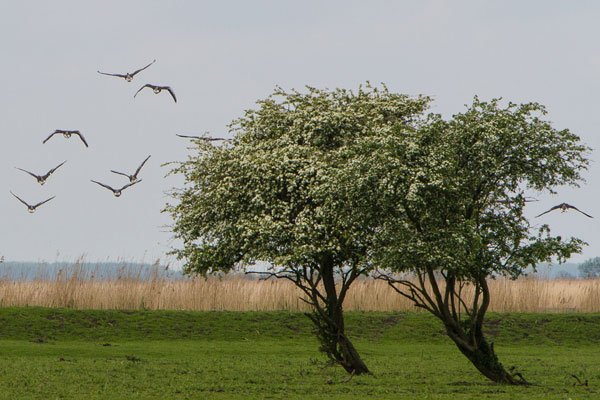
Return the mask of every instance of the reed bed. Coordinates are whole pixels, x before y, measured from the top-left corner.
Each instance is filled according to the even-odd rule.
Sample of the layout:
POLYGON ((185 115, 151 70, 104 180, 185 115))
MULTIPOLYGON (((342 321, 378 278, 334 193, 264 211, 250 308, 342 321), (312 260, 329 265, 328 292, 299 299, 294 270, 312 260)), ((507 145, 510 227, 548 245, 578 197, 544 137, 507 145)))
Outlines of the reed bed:
MULTIPOLYGON (((0 279, 0 306, 28 306, 61 307, 81 309, 117 309, 128 310, 137 309, 200 310, 261 311, 276 310, 305 311, 309 308, 300 298, 301 292, 286 280, 257 280, 238 275, 221 277, 170 279, 155 268, 152 273, 138 274, 126 273, 111 277, 96 278, 94 274, 83 273, 76 267, 66 272, 61 270, 54 277, 40 276, 27 280, 0 279)), ((527 277, 515 281, 504 279, 490 280, 490 286, 492 301, 489 311, 506 312, 600 312, 600 279, 579 280, 575 279, 545 279, 533 277, 527 277)), ((382 280, 365 279, 355 282, 346 299, 345 310, 378 311, 418 311, 409 301, 396 293, 382 280)))

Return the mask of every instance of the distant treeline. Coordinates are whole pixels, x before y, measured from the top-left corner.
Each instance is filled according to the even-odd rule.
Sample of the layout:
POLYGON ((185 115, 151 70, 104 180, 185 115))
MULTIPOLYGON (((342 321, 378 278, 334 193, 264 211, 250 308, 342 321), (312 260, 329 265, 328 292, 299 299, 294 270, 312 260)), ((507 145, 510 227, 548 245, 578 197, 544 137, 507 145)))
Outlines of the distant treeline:
POLYGON ((179 280, 185 278, 181 270, 173 270, 164 265, 146 263, 124 262, 30 262, 6 261, 0 264, 0 279, 17 281, 40 280, 69 279, 76 274, 79 279, 94 279, 98 280, 129 279, 148 280, 154 277, 165 279, 179 280))
MULTIPOLYGON (((71 278, 73 274, 78 274, 80 279, 132 279, 147 280, 156 277, 163 279, 179 280, 187 278, 180 269, 173 269, 159 263, 145 263, 120 261, 89 262, 85 261, 71 262, 67 261, 55 262, 34 262, 6 261, 0 264, 0 279, 21 281, 39 279, 43 280, 66 279, 71 278)), ((560 265, 539 264, 536 269, 535 275, 545 279, 568 278, 587 278, 600 276, 600 258, 594 258, 580 264, 574 263, 567 263, 560 265), (593 264, 593 265, 582 270, 582 266, 593 264)), ((249 279, 258 279, 256 275, 244 276, 249 279)), ((528 270, 528 275, 534 274, 532 270, 528 270)), ((265 266, 256 269, 264 271, 265 266)))

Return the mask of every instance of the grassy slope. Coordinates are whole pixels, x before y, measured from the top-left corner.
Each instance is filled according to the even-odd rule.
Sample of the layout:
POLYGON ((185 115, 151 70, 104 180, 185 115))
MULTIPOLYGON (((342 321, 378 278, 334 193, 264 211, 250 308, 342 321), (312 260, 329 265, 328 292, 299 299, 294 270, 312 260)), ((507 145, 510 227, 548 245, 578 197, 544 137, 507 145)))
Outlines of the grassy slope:
POLYGON ((145 312, 85 311, 34 308, 0 309, 0 398, 87 398, 91 399, 286 398, 447 398, 531 399, 536 398, 600 398, 600 314, 528 314, 490 315, 488 332, 496 343, 496 349, 505 365, 516 365, 535 385, 526 389, 493 385, 483 379, 446 338, 437 321, 425 314, 395 313, 348 313, 348 330, 375 376, 355 377, 345 383, 346 376, 340 368, 325 367, 323 356, 318 353, 308 320, 302 314, 281 312, 258 313, 149 311, 145 312), (590 381, 590 387, 573 386, 575 380, 570 373, 590 381))

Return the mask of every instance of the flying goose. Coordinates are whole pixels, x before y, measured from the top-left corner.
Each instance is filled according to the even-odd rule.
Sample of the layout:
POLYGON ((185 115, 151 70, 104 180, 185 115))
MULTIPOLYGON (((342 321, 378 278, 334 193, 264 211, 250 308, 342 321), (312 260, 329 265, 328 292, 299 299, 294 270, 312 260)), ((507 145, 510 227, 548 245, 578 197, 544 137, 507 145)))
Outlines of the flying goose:
POLYGON ((45 175, 38 175, 24 169, 17 167, 15 167, 15 168, 24 172, 30 175, 35 178, 40 185, 44 185, 46 181, 52 173, 53 173, 60 167, 67 162, 65 161, 48 171, 45 175))
POLYGON ((206 141, 231 141, 231 139, 216 137, 208 137, 194 136, 186 135, 176 134, 176 136, 184 138, 192 139, 196 139, 206 141))
POLYGON ((26 202, 20 198, 11 191, 10 193, 22 203, 27 206, 29 214, 30 213, 34 213, 38 207, 47 202, 55 198, 55 196, 52 196, 52 197, 48 199, 38 203, 34 205, 31 205, 26 202))
MULTIPOLYGON (((497 200, 496 203, 503 204, 514 204, 516 201, 516 199, 503 199, 501 200, 497 200)), ((528 197, 526 197, 522 199, 524 203, 535 202, 539 201, 539 200, 534 198, 528 197)))
POLYGON ((133 79, 135 75, 144 70, 156 62, 156 60, 152 60, 154 61, 150 63, 144 67, 137 70, 132 73, 120 74, 104 73, 106 72, 96 71, 100 74, 117 77, 124 78, 127 82, 131 82, 133 79))
POLYGON ((44 144, 51 138, 55 135, 58 134, 62 134, 65 138, 69 138, 73 135, 75 135, 79 136, 79 137, 86 147, 89 147, 87 142, 79 130, 56 130, 48 136, 43 142, 44 144))
POLYGON ((168 86, 159 86, 150 84, 146 84, 143 86, 135 93, 134 98, 136 97, 139 92, 143 89, 147 87, 152 88, 155 94, 159 94, 162 90, 164 90, 168 91, 171 95, 175 102, 177 102, 176 96, 175 95, 172 89, 168 86))
POLYGON ((134 174, 130 175, 129 175, 125 173, 113 170, 110 172, 121 175, 128 177, 130 182, 132 183, 137 181, 138 179, 137 177, 140 171, 144 165, 151 156, 149 155, 141 164, 136 170, 134 174))
POLYGON ((567 211, 569 209, 573 209, 581 213, 590 218, 594 218, 592 216, 580 210, 574 206, 570 205, 566 203, 562 203, 558 205, 557 205, 542 213, 536 216, 536 218, 541 216, 554 210, 559 209, 563 212, 567 211))
POLYGON ((122 193, 123 190, 133 185, 142 181, 141 179, 133 182, 131 182, 125 185, 119 189, 115 189, 107 185, 97 181, 93 180, 90 180, 93 182, 112 191, 115 197, 120 197, 122 193))

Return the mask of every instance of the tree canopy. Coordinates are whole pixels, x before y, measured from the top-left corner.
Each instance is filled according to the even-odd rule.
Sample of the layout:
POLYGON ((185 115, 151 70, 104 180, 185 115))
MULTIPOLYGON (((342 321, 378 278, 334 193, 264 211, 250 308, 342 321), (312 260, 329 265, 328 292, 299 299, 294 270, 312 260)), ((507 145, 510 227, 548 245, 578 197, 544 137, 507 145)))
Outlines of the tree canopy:
POLYGON ((259 261, 268 262, 272 267, 267 275, 290 280, 301 289, 314 311, 310 316, 314 323, 324 352, 352 373, 369 372, 344 332, 343 302, 348 289, 357 277, 373 269, 370 257, 372 236, 364 231, 371 228, 354 218, 345 197, 340 197, 340 172, 351 168, 355 158, 364 155, 351 150, 369 137, 384 136, 401 125, 408 125, 428 108, 428 97, 410 97, 365 85, 355 92, 339 89, 328 91, 308 87, 306 92, 277 90, 269 97, 258 102, 258 109, 247 111, 243 117, 234 121, 230 127, 235 136, 231 143, 219 147, 197 139, 197 152, 173 171, 183 174, 188 186, 175 194, 179 204, 166 207, 175 219, 174 232, 183 242, 183 248, 175 252, 185 263, 186 271, 204 274, 252 265, 259 261))
POLYGON ((554 192, 559 185, 577 185, 582 181, 581 172, 586 169, 588 148, 580 143, 578 137, 567 130, 556 130, 543 117, 547 111, 537 103, 500 105, 500 100, 485 102, 476 98, 466 111, 446 120, 439 115, 429 114, 407 127, 400 125, 385 136, 367 138, 362 149, 351 149, 363 155, 350 170, 341 170, 346 185, 353 185, 352 191, 342 190, 348 197, 347 203, 368 199, 368 203, 352 209, 352 216, 371 227, 373 233, 372 260, 382 271, 381 278, 386 280, 401 294, 442 320, 450 337, 481 372, 494 381, 508 383, 524 383, 523 377, 505 371, 482 333, 484 317, 490 302, 487 279, 502 275, 516 279, 528 267, 556 258, 562 262, 585 244, 580 240, 552 236, 548 225, 537 226, 530 223, 524 214, 527 193, 532 190, 554 192), (361 180, 354 179, 356 175, 364 176, 361 180))

